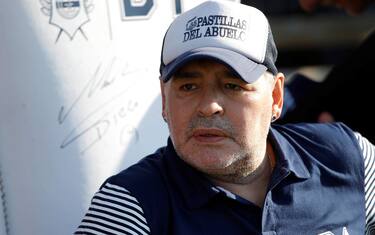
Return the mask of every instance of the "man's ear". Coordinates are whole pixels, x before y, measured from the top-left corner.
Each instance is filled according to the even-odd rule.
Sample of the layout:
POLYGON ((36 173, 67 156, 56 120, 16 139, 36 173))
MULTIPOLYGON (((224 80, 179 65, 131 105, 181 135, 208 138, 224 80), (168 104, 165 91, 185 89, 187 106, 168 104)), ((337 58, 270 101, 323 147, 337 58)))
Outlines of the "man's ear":
POLYGON ((166 111, 166 106, 165 89, 165 83, 161 80, 163 79, 159 79, 160 83, 160 88, 162 100, 162 116, 165 122, 167 122, 166 111))
POLYGON ((284 87, 284 83, 285 77, 283 73, 278 73, 274 78, 274 86, 272 94, 273 99, 272 112, 276 119, 280 117, 281 113, 282 112, 284 91, 283 92, 284 87))

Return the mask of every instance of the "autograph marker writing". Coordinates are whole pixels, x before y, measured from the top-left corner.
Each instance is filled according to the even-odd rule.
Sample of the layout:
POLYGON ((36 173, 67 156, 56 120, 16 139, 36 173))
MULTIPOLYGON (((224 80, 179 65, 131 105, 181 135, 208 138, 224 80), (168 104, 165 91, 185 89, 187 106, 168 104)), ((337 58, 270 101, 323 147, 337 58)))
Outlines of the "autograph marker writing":
MULTIPOLYGON (((100 92, 113 86, 117 80, 122 81, 127 80, 122 90, 118 92, 110 98, 104 101, 95 107, 80 121, 78 125, 71 130, 64 138, 60 146, 61 149, 65 148, 83 136, 90 138, 86 147, 84 147, 82 153, 86 151, 102 139, 108 132, 111 126, 118 126, 120 121, 124 122, 125 118, 135 111, 138 106, 138 101, 130 99, 126 102, 121 102, 122 104, 120 108, 115 102, 122 98, 137 84, 135 76, 129 76, 130 74, 144 72, 146 69, 136 69, 130 70, 128 64, 120 66, 120 70, 117 70, 119 62, 116 58, 112 58, 105 67, 103 62, 98 65, 92 78, 87 83, 78 96, 68 108, 61 106, 58 115, 58 122, 61 126, 71 114, 80 102, 90 102, 90 99, 100 94, 100 92), (105 111, 104 115, 100 115, 101 111, 105 111), (99 115, 99 119, 94 117, 99 115)), ((140 137, 136 127, 128 123, 122 127, 118 127, 121 134, 120 138, 120 142, 124 142, 124 133, 135 136, 136 140, 140 137)))

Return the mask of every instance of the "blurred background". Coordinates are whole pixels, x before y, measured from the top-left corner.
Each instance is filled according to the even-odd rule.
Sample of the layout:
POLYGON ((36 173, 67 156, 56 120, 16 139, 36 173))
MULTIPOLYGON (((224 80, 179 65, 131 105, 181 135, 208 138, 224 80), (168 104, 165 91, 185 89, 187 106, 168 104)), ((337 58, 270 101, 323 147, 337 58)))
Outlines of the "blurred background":
POLYGON ((275 40, 279 50, 277 65, 280 70, 288 75, 297 69, 301 69, 312 78, 319 80, 327 73, 333 64, 338 64, 350 54, 366 37, 375 27, 375 9, 374 4, 361 14, 355 16, 347 14, 344 9, 340 9, 333 7, 319 7, 312 12, 307 12, 302 10, 297 0, 241 0, 242 3, 254 6, 264 12, 269 18, 275 40))

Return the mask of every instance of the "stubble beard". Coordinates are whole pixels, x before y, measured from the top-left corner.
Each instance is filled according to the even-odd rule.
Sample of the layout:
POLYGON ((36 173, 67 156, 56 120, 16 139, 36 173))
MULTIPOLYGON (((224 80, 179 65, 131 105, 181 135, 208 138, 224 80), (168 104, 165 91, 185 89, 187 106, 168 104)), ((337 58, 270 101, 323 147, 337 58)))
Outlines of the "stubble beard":
MULTIPOLYGON (((190 138, 195 128, 215 128, 223 130, 228 136, 232 140, 239 146, 239 150, 233 153, 229 153, 230 156, 226 156, 227 161, 223 162, 214 168, 203 167, 193 163, 190 159, 199 155, 198 153, 193 153, 190 155, 185 154, 182 150, 182 146, 175 146, 176 151, 180 158, 193 167, 204 174, 209 178, 230 183, 241 184, 246 184, 257 178, 260 166, 265 157, 265 149, 258 143, 253 143, 250 147, 245 142, 245 137, 239 136, 230 121, 224 118, 209 118, 197 117, 192 119, 189 124, 186 136, 190 138)), ((169 126, 170 132, 172 128, 169 126)))
POLYGON ((220 168, 212 169, 202 169, 200 170, 208 176, 208 177, 212 179, 229 183, 242 184, 247 184, 258 178, 258 172, 261 164, 264 158, 263 159, 264 153, 260 154, 254 151, 246 151, 244 147, 240 145, 240 151, 233 153, 230 157, 231 161, 226 165, 220 168))

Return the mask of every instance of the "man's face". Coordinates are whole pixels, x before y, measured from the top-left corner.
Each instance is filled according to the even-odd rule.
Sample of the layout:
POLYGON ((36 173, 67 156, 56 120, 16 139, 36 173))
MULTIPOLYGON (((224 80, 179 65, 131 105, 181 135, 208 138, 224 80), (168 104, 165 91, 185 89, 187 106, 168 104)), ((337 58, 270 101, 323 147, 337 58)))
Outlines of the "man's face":
POLYGON ((209 60, 201 60, 191 62, 185 65, 166 83, 161 82, 163 101, 163 114, 167 121, 172 141, 178 154, 183 160, 197 169, 211 176, 228 179, 245 177, 251 173, 260 165, 265 153, 266 141, 273 109, 276 102, 282 101, 282 85, 276 86, 272 76, 264 74, 254 84, 248 84, 234 75, 225 65, 209 60), (274 87, 278 87, 279 91, 275 92, 274 87), (276 95, 279 101, 273 101, 276 95))
POLYGON ((301 5, 303 9, 310 11, 315 9, 318 5, 332 5, 346 9, 346 11, 350 13, 351 14, 357 14, 361 12, 372 2, 374 2, 374 0, 299 0, 301 5))

